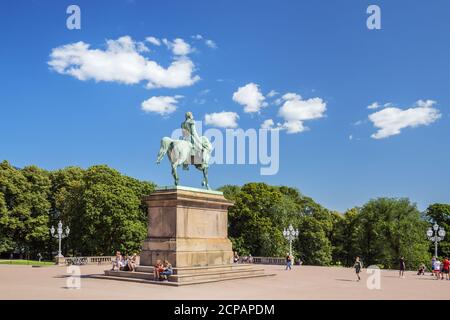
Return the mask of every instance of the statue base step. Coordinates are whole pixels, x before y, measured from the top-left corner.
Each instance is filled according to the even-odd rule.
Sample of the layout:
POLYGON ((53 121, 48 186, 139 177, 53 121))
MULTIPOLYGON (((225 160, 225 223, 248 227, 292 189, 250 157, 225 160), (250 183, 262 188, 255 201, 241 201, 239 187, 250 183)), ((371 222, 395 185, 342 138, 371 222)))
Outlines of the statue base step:
POLYGON ((168 277, 168 281, 156 281, 154 278, 153 267, 143 266, 138 266, 135 272, 123 271, 116 271, 106 270, 104 275, 92 276, 95 278, 126 281, 142 283, 149 283, 173 286, 178 286, 198 284, 213 282, 260 277, 273 276, 274 274, 265 273, 263 268, 249 264, 232 264, 228 265, 208 267, 189 267, 173 268, 174 274, 168 277))

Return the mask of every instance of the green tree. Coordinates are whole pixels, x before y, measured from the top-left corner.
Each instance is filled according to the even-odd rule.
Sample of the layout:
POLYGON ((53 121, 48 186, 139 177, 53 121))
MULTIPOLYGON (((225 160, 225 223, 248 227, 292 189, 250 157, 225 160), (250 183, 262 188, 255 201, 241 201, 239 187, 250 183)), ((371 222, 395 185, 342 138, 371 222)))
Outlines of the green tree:
POLYGON ((298 227, 300 231, 300 234, 297 243, 297 250, 300 254, 300 258, 305 264, 314 265, 329 265, 332 260, 332 245, 326 234, 326 230, 320 220, 311 215, 305 215, 301 220, 298 227))
POLYGON ((360 208, 353 208, 349 210, 336 221, 333 245, 333 260, 346 266, 352 266, 354 262, 355 257, 361 255, 360 248, 360 244, 357 236, 361 233, 358 218, 360 208))
POLYGON ((417 209, 415 204, 411 204, 409 199, 380 198, 370 201, 364 205, 358 217, 359 229, 359 240, 361 248, 360 251, 366 265, 373 264, 377 264, 387 268, 398 268, 398 258, 404 256, 408 268, 415 268, 422 262, 428 261, 429 257, 427 250, 428 244, 425 238, 426 224, 420 217, 420 213, 417 209))
POLYGON ((122 175, 118 172, 105 166, 93 166, 85 171, 81 180, 75 175, 76 179, 72 179, 71 183, 67 184, 61 192, 64 202, 60 208, 64 219, 71 227, 70 245, 75 254, 92 255, 112 254, 116 249, 125 252, 138 251, 147 232, 147 214, 145 206, 142 201, 142 197, 151 193, 154 188, 153 184, 139 181, 122 175))
POLYGON ((231 201, 234 201, 238 196, 241 190, 241 187, 236 185, 225 185, 219 188, 218 187, 218 191, 222 191, 225 198, 231 201))
POLYGON ((283 220, 278 217, 286 211, 280 210, 284 198, 282 193, 276 188, 263 183, 250 183, 243 186, 238 193, 234 192, 232 199, 235 205, 229 209, 229 234, 232 241, 235 246, 234 249, 243 254, 249 253, 258 256, 278 256, 284 254, 285 248, 285 241, 282 235, 282 228, 280 224, 283 220))
POLYGON ((30 166, 23 169, 19 170, 11 166, 8 162, 5 161, 0 164, 0 228, 1 240, 0 249, 3 252, 20 251, 26 254, 36 255, 39 252, 45 252, 49 237, 48 224, 48 216, 50 205, 48 198, 50 194, 51 184, 48 172, 34 166, 30 166))

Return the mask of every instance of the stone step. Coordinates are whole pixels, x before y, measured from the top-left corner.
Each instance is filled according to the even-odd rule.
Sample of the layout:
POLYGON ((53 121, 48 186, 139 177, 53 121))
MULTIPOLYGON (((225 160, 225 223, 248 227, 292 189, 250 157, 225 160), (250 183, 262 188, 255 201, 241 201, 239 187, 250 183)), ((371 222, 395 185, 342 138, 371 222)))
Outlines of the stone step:
POLYGON ((214 272, 195 273, 191 274, 173 275, 169 277, 169 281, 181 283, 186 282, 195 282, 205 280, 218 280, 231 278, 244 276, 263 275, 264 273, 264 269, 254 268, 255 269, 241 270, 234 270, 214 272))
MULTIPOLYGON (((202 273, 214 271, 221 272, 219 271, 240 270, 246 270, 250 269, 255 268, 255 265, 249 264, 230 264, 228 265, 211 266, 191 267, 177 267, 173 268, 174 274, 176 275, 189 274, 198 273, 202 273)), ((141 272, 153 273, 153 266, 137 266, 136 271, 141 272)))
POLYGON ((266 273, 262 273, 264 274, 246 275, 234 276, 225 278, 221 278, 198 280, 193 280, 182 282, 158 281, 143 279, 126 277, 122 277, 102 275, 93 275, 89 278, 99 279, 130 282, 137 283, 144 283, 161 285, 172 286, 180 286, 200 284, 204 284, 214 282, 234 280, 241 280, 251 278, 272 276, 276 275, 272 273, 270 274, 266 273))
POLYGON ((90 278, 97 279, 120 281, 138 283, 142 283, 155 284, 173 286, 179 286, 179 284, 175 282, 171 282, 165 281, 166 282, 160 281, 156 281, 145 279, 136 278, 128 277, 111 276, 105 275, 91 275, 90 278))
POLYGON ((122 271, 117 271, 105 270, 104 274, 107 276, 120 277, 127 278, 144 279, 149 280, 153 280, 153 273, 142 272, 134 271, 136 272, 122 271))
MULTIPOLYGON (((230 269, 214 268, 217 270, 203 268, 204 272, 185 273, 179 274, 175 274, 169 277, 169 281, 174 282, 184 282, 194 280, 199 280, 207 278, 228 277, 241 274, 254 274, 265 273, 263 268, 247 268, 228 268, 230 269)), ((153 280, 153 273, 137 271, 133 272, 125 271, 117 271, 105 270, 105 275, 110 276, 142 279, 153 280)))

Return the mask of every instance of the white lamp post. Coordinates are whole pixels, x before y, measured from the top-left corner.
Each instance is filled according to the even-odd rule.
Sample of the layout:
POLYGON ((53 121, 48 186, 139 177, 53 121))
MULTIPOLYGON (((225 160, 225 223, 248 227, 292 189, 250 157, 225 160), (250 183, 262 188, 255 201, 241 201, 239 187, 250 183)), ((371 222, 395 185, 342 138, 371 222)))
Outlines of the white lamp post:
MULTIPOLYGON (((61 258, 64 258, 62 254, 61 247, 61 243, 63 238, 65 238, 69 235, 70 231, 69 227, 67 225, 66 227, 65 234, 63 231, 63 226, 61 221, 59 221, 57 231, 56 229, 58 238, 59 246, 57 258, 58 262, 60 257, 61 258)), ((55 228, 52 226, 50 230, 52 237, 55 236, 55 228)))
POLYGON ((427 234, 428 239, 433 242, 434 242, 435 246, 435 257, 437 257, 438 253, 438 243, 443 240, 446 234, 445 230, 436 223, 434 223, 433 227, 428 229, 426 234, 427 234))
POLYGON ((299 230, 298 229, 294 229, 294 228, 291 223, 288 228, 283 230, 283 235, 289 242, 290 248, 289 253, 292 257, 292 241, 296 238, 297 238, 299 234, 299 230))

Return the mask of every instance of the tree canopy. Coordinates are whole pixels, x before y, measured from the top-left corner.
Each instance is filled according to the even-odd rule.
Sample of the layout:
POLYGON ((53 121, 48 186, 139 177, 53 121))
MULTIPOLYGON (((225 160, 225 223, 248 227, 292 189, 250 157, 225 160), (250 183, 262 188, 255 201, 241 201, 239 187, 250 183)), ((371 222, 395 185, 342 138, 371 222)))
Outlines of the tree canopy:
POLYGON ((18 170, 5 161, 0 164, 0 253, 28 251, 34 254, 38 252, 50 256, 57 243, 50 238, 49 227, 62 220, 63 224, 70 227, 70 235, 64 243, 64 251, 76 255, 110 255, 117 249, 125 252, 138 251, 147 232, 147 213, 141 197, 152 192, 154 184, 140 181, 123 175, 107 166, 94 166, 85 170, 77 167, 70 167, 52 172, 45 171, 33 166, 18 170))
MULTIPOLYGON (((299 230, 299 236, 292 244, 294 256, 301 259, 305 264, 351 266, 356 256, 360 256, 366 266, 375 264, 385 268, 398 268, 399 257, 404 257, 408 268, 414 268, 430 259, 434 249, 425 233, 431 222, 436 222, 450 232, 450 204, 431 204, 423 215, 418 210, 415 204, 405 198, 382 198, 372 199, 362 206, 349 209, 342 214, 325 208, 295 188, 284 186, 273 186, 263 183, 249 183, 242 186, 226 185, 220 188, 226 198, 235 203, 229 210, 229 236, 233 244, 233 249, 242 255, 265 256, 284 256, 289 250, 289 244, 281 232, 290 225, 299 230)), ((111 255, 116 250, 127 252, 138 252, 147 232, 147 211, 142 197, 151 193, 156 186, 152 183, 134 179, 104 165, 93 166, 86 169, 70 167, 54 171, 47 171, 34 166, 17 169, 5 161, 0 164, 0 256, 15 253, 36 255, 38 252, 50 258, 57 247, 57 242, 50 236, 49 228, 60 220, 71 229, 70 235, 63 243, 64 254, 75 255, 111 255)), ((450 255, 450 242, 447 237, 440 244, 440 255, 450 255)))

